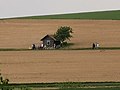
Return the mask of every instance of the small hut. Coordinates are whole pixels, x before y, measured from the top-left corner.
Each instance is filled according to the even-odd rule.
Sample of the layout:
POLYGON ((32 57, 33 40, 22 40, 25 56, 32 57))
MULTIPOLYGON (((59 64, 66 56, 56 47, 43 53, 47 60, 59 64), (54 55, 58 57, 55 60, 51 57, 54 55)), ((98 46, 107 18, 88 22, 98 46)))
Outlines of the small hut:
POLYGON ((43 47, 46 48, 55 48, 59 46, 60 46, 61 42, 60 44, 60 41, 57 41, 54 37, 53 35, 47 35, 45 36, 40 40, 43 41, 43 47))

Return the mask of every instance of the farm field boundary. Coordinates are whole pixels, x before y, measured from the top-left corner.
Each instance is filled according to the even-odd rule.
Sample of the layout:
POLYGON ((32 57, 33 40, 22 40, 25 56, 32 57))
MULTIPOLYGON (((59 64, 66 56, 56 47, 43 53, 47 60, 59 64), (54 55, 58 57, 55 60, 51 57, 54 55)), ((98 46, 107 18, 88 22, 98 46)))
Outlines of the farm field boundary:
POLYGON ((119 90, 120 88, 120 82, 61 82, 57 83, 27 83, 19 84, 15 83, 17 84, 11 84, 13 83, 6 85, 0 85, 0 88, 9 88, 13 89, 14 87, 14 89, 21 88, 23 90, 94 90, 92 89, 97 90, 119 90))
MULTIPOLYGON (((120 47, 102 47, 98 49, 86 48, 68 48, 54 49, 42 49, 45 50, 120 50, 120 47)), ((27 49, 22 49, 8 48, 0 48, 0 51, 33 51, 33 50, 27 49)), ((34 50, 35 51, 42 51, 40 50, 34 50)))

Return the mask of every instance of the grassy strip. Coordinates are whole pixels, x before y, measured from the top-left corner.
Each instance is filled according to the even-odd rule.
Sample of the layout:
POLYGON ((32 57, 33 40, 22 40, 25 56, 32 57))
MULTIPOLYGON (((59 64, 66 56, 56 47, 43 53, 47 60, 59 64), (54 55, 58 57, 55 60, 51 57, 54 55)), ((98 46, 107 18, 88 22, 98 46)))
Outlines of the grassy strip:
POLYGON ((9 48, 1 48, 0 51, 30 51, 30 49, 21 49, 9 48))
MULTIPOLYGON (((53 49, 42 49, 45 50, 120 50, 120 47, 102 47, 100 48, 95 49, 89 48, 67 48, 53 49)), ((8 48, 9 49, 5 48, 1 48, 0 51, 42 51, 40 50, 36 50, 24 49, 20 49, 8 48)))
POLYGON ((108 90, 108 88, 111 90, 116 90, 118 87, 119 89, 120 90, 120 82, 63 82, 61 83, 31 83, 17 84, 2 85, 0 85, 0 89, 1 87, 6 88, 23 88, 21 87, 26 88, 59 88, 61 90, 105 90, 103 89, 108 90), (97 89, 94 89, 95 88, 97 89))
POLYGON ((61 90, 120 90, 120 88, 116 88, 118 87, 114 88, 70 88, 58 89, 61 90))
MULTIPOLYGON (((73 48, 72 50, 120 50, 120 47, 100 47, 100 48, 92 49, 92 48, 73 48)), ((71 50, 71 49, 70 49, 71 50)))
POLYGON ((120 13, 120 10, 115 10, 111 11, 104 11, 94 12, 80 13, 66 14, 52 15, 38 16, 33 16, 25 17, 13 18, 16 19, 86 19, 90 20, 88 19, 95 20, 120 20, 120 15, 119 17, 120 13))

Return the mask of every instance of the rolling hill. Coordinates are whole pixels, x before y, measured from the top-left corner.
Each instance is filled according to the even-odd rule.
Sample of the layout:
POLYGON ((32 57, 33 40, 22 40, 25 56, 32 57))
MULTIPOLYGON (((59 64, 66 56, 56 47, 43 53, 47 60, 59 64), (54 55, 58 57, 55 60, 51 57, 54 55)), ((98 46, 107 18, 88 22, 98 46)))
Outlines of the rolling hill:
POLYGON ((38 16, 23 17, 18 18, 21 19, 88 19, 92 20, 90 19, 97 20, 120 20, 120 10, 116 10, 112 11, 106 11, 94 12, 80 13, 65 14, 53 15, 38 16))

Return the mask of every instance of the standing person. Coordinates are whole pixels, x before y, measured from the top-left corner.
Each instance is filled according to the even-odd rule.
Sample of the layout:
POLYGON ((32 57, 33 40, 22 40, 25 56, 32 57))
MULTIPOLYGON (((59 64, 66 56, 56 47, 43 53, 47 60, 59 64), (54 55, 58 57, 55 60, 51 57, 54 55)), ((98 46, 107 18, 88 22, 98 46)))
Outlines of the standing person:
POLYGON ((92 44, 92 49, 95 49, 95 43, 92 44))
POLYGON ((32 50, 35 50, 36 48, 35 44, 32 44, 32 50))
POLYGON ((4 83, 3 82, 3 78, 0 72, 0 84, 4 83))
POLYGON ((39 46, 42 48, 44 47, 43 43, 39 46))
POLYGON ((99 43, 96 43, 96 47, 98 50, 99 46, 99 43))

